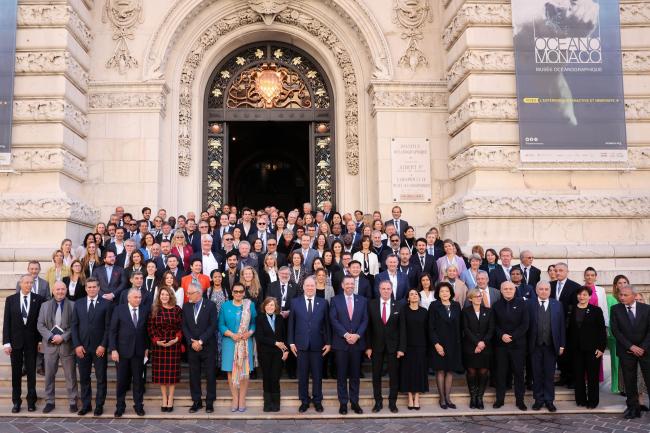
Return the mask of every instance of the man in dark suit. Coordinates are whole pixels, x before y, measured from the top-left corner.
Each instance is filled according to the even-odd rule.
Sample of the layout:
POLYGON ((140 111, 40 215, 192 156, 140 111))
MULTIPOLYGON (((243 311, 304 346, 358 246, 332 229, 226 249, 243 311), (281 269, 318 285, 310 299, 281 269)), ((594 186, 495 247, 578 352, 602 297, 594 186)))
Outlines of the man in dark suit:
POLYGON ((531 358, 531 362, 533 377, 533 393, 534 399, 533 410, 539 410, 544 404, 550 412, 555 412, 554 400, 555 396, 554 385, 555 368, 557 356, 562 354, 566 345, 565 325, 563 308, 559 301, 550 298, 550 283, 543 281, 537 284, 535 297, 528 298, 529 316, 528 347, 531 358))
POLYGON ((268 219, 265 215, 258 218, 256 222, 256 230, 251 232, 248 237, 248 240, 252 246, 256 239, 261 239, 263 246, 263 252, 267 252, 267 243, 269 239, 274 238, 272 232, 268 228, 268 219))
POLYGON ((92 402, 91 372, 94 365, 97 390, 96 391, 94 416, 102 416, 107 390, 107 364, 106 349, 108 345, 108 340, 112 303, 98 297, 99 289, 99 282, 93 278, 89 278, 86 282, 86 290, 87 296, 76 301, 73 313, 72 324, 72 340, 77 359, 80 382, 82 407, 78 414, 82 416, 92 410, 92 402))
POLYGON ((350 276, 353 278, 353 293, 362 296, 368 300, 373 298, 373 290, 368 280, 362 273, 362 266, 360 262, 352 259, 348 266, 350 276))
MULTIPOLYGON (((361 233, 357 229, 357 225, 353 220, 349 220, 346 224, 346 234, 349 234, 351 236, 349 244, 355 252, 359 250, 361 238, 361 233)), ((344 244, 346 244, 345 239, 344 235, 344 244)))
POLYGON ((523 411, 527 410, 524 400, 525 387, 524 382, 524 370, 526 347, 526 336, 529 326, 528 304, 521 298, 516 297, 516 290, 513 283, 506 281, 501 284, 501 299, 494 303, 492 307, 495 315, 496 345, 496 400, 493 406, 496 410, 504 405, 508 367, 514 376, 515 394, 517 408, 523 411))
POLYGON ((506 246, 499 251, 500 264, 497 264, 494 270, 490 272, 489 287, 500 288, 502 283, 506 281, 510 281, 510 271, 512 267, 511 261, 513 257, 513 253, 511 249, 506 246))
POLYGON ((396 402, 398 396, 399 380, 399 365, 397 357, 397 350, 399 346, 399 310, 402 303, 392 298, 393 291, 389 280, 384 280, 379 285, 379 298, 370 300, 368 304, 368 325, 366 335, 367 348, 365 354, 371 359, 373 391, 375 402, 372 412, 376 413, 382 410, 383 406, 382 385, 382 374, 385 359, 387 363, 389 380, 389 408, 392 413, 398 413, 396 402))
POLYGON ((379 299, 379 285, 382 281, 387 280, 391 281, 393 292, 393 299, 398 300, 398 301, 404 299, 408 290, 408 280, 406 276, 397 271, 398 264, 398 260, 397 256, 391 255, 387 257, 386 262, 387 270, 376 275, 374 286, 374 297, 379 299))
POLYGON ((107 247, 107 251, 113 251, 116 257, 115 262, 116 265, 124 269, 124 265, 127 255, 125 244, 125 230, 121 227, 117 227, 115 230, 115 239, 109 243, 107 247))
POLYGON ((123 286, 123 269, 120 267, 115 265, 115 251, 107 250, 104 257, 104 264, 93 269, 92 277, 98 280, 100 285, 100 295, 103 299, 111 301, 115 300, 116 304, 119 300, 120 292, 123 286))
POLYGON ((5 355, 10 356, 11 363, 12 385, 12 413, 20 412, 22 401, 21 397, 22 391, 22 372, 24 367, 27 377, 27 397, 28 411, 32 412, 36 410, 35 404, 37 399, 36 388, 36 361, 40 336, 37 327, 37 321, 42 303, 46 301, 39 295, 31 292, 33 285, 33 277, 28 274, 22 276, 19 281, 20 291, 7 297, 5 301, 3 329, 3 342, 5 355))
MULTIPOLYGON (((31 292, 37 294, 46 300, 48 300, 51 298, 51 294, 49 284, 45 279, 38 277, 41 270, 40 262, 33 260, 28 263, 27 273, 32 276, 33 282, 31 292)), ((20 279, 16 284, 16 293, 20 293, 20 279)))
POLYGON ((253 216, 251 209, 246 207, 242 209, 242 215, 241 222, 235 226, 241 229, 241 238, 246 239, 257 231, 256 225, 252 222, 253 216))
POLYGON ((511 282, 515 284, 516 290, 516 296, 523 298, 526 300, 536 297, 536 293, 534 288, 526 283, 523 279, 523 274, 522 270, 518 267, 513 266, 510 270, 510 274, 511 282))
POLYGON ((323 395, 322 390, 322 372, 323 358, 330 350, 330 331, 328 305, 326 300, 316 297, 316 283, 314 278, 310 276, 304 280, 303 286, 304 296, 293 299, 289 316, 287 340, 293 353, 297 358, 299 393, 301 404, 299 408, 299 413, 304 413, 309 407, 310 402, 313 402, 315 410, 320 413, 324 410, 322 404, 323 395), (310 373, 312 380, 312 395, 310 399, 308 388, 310 373))
POLYGON ((136 271, 132 273, 130 280, 130 287, 123 291, 120 297, 119 304, 124 304, 128 303, 128 295, 130 291, 129 289, 136 289, 141 292, 142 296, 140 306, 147 308, 151 308, 153 304, 154 296, 153 291, 148 291, 144 285, 144 276, 140 271, 136 271))
MULTIPOLYGON (((481 291, 482 297, 482 302, 485 307, 491 308, 494 303, 501 299, 501 292, 494 288, 488 286, 489 278, 488 272, 483 270, 479 270, 477 274, 476 280, 477 284, 476 288, 481 291)), ((472 302, 466 299, 465 306, 469 306, 472 302)))
MULTIPOLYGON (((562 304, 565 316, 565 321, 570 311, 574 308, 577 303, 576 290, 582 286, 578 283, 568 278, 568 264, 561 262, 555 265, 556 273, 556 281, 551 282, 551 298, 556 299, 562 304)), ((563 354, 558 357, 558 367, 560 371, 560 381, 555 385, 565 385, 570 388, 574 387, 573 372, 573 366, 571 360, 571 347, 567 346, 563 354)))
MULTIPOLYGON (((191 283, 187 292, 189 302, 183 305, 183 332, 188 350, 188 361, 190 373, 190 390, 193 403, 188 412, 194 413, 203 407, 202 402, 201 379, 202 375, 206 374, 206 412, 211 414, 214 410, 213 402, 216 398, 216 357, 217 351, 215 335, 217 327, 217 312, 216 305, 208 299, 202 298, 203 290, 199 284, 191 283)), ((232 289, 243 288, 240 284, 236 283, 232 289)))
POLYGON ((402 246, 399 251, 399 258, 398 273, 405 275, 407 278, 409 288, 413 288, 417 287, 418 280, 418 276, 419 272, 415 264, 411 262, 411 249, 406 246, 402 246))
POLYGON ((619 358, 625 386, 627 408, 624 414, 625 419, 640 418, 640 407, 637 383, 637 372, 640 367, 645 384, 650 384, 650 306, 639 302, 635 300, 636 290, 628 285, 620 289, 619 296, 620 303, 613 306, 611 310, 610 321, 611 331, 616 340, 617 348, 617 354, 619 358))
MULTIPOLYGON (((434 256, 427 253, 427 242, 425 238, 420 238, 416 240, 416 248, 417 252, 411 256, 411 262, 417 271, 416 281, 419 281, 420 276, 423 274, 427 274, 430 276, 432 283, 438 281, 438 272, 436 262, 434 256)), ((412 287, 418 287, 417 286, 410 286, 412 287)))
POLYGON ((347 405, 349 400, 352 410, 357 414, 362 414, 363 412, 359 405, 359 395, 362 352, 366 348, 365 340, 365 334, 368 322, 367 297, 354 294, 355 280, 351 275, 343 279, 343 292, 330 300, 330 321, 332 328, 332 345, 335 355, 337 370, 337 393, 340 405, 339 413, 343 415, 347 414, 347 405))
POLYGON ((531 251, 527 250, 520 251, 520 264, 515 266, 522 270, 523 279, 524 283, 529 285, 535 288, 537 285, 541 278, 541 270, 536 267, 532 265, 534 257, 531 251))
POLYGON ((391 224, 395 227, 397 235, 402 239, 405 231, 408 226, 408 222, 402 219, 401 220, 402 211, 400 206, 394 206, 391 211, 392 215, 392 219, 385 221, 384 225, 391 224))
POLYGON ((297 251, 303 256, 303 264, 304 268, 310 272, 312 264, 315 258, 319 257, 318 253, 315 249, 311 248, 311 238, 307 235, 303 235, 300 239, 301 248, 297 251))
POLYGON ((114 416, 118 418, 123 415, 126 407, 125 398, 130 382, 132 388, 135 413, 139 416, 145 416, 143 404, 144 387, 143 370, 144 358, 148 357, 149 340, 146 327, 150 309, 141 305, 142 297, 141 292, 136 289, 129 289, 127 303, 118 305, 114 308, 111 319, 109 338, 109 350, 113 361, 117 363, 116 408, 114 416))
POLYGON ((222 240, 225 234, 230 232, 231 229, 228 220, 228 214, 221 214, 219 217, 219 225, 216 229, 213 234, 213 242, 219 250, 222 248, 222 240))
MULTIPOLYGON (((223 270, 224 268, 224 258, 220 250, 215 250, 212 236, 208 234, 201 235, 200 244, 200 248, 194 252, 190 259, 190 264, 196 259, 200 259, 202 262, 202 270, 205 275, 209 276, 214 269, 223 270)), ((228 238, 232 237, 232 235, 228 234, 228 238)))
POLYGON ((329 201, 324 201, 322 205, 322 209, 324 221, 328 223, 329 224, 331 224, 332 219, 334 212, 333 213, 332 203, 329 201))
MULTIPOLYGON (((266 244, 267 248, 267 255, 272 255, 276 258, 277 266, 280 267, 287 265, 287 256, 282 253, 277 251, 278 242, 277 242, 276 238, 272 236, 268 240, 266 244)), ((263 260, 261 264, 263 267, 263 260)))
POLYGON ((197 223, 192 219, 188 219, 186 226, 185 235, 187 244, 191 246, 193 251, 195 252, 201 249, 201 235, 197 229, 197 223))
POLYGON ((161 244, 162 244, 163 241, 167 241, 171 242, 173 237, 173 234, 171 225, 167 222, 165 222, 162 226, 162 230, 155 238, 155 242, 161 244))

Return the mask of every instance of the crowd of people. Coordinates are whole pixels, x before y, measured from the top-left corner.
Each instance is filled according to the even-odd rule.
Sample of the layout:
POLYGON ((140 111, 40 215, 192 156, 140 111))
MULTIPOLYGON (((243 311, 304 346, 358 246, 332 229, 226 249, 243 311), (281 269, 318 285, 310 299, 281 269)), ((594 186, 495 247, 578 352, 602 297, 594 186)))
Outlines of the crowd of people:
POLYGON ((59 364, 63 366, 70 413, 102 415, 107 393, 108 359, 116 363, 116 418, 125 414, 127 391, 132 391, 135 414, 145 416, 143 400, 147 370, 151 369, 151 382, 160 386, 163 412, 173 412, 175 389, 187 361, 193 412, 213 412, 217 377, 228 378, 232 412, 245 412, 249 379, 262 376, 264 412, 280 411, 280 376, 298 378, 299 412, 323 410, 322 378, 336 378, 340 414, 364 413, 358 402, 363 363, 370 363, 374 401, 372 413, 383 411, 382 377, 388 374, 388 408, 396 414, 398 393, 408 394, 407 410, 420 410, 420 395, 429 391, 429 375, 434 374, 441 409, 456 409, 451 393, 454 375, 465 374, 472 409, 484 409, 483 396, 490 382, 496 389, 495 409, 503 406, 507 389, 513 385, 517 409, 528 410, 524 399, 527 386, 533 391, 533 410, 555 411, 555 386, 574 388, 576 405, 591 409, 599 405, 599 382, 603 380, 603 354, 608 348, 611 360, 611 392, 626 394, 625 418, 636 418, 647 408, 639 398, 650 378, 650 308, 625 275, 615 277, 610 295, 597 282, 596 269, 586 268, 583 283, 569 279, 567 263, 550 265, 545 274, 533 264, 533 252, 523 250, 516 265, 511 248, 493 249, 475 245, 468 257, 452 239, 441 240, 435 227, 418 237, 398 206, 392 207, 390 219, 383 221, 381 213, 337 213, 328 202, 316 211, 309 202, 285 214, 272 206, 256 210, 231 206, 173 217, 161 208, 154 217, 147 206, 137 218, 119 205, 107 224, 99 223, 76 247, 69 238, 62 241, 42 279, 40 262, 33 260, 4 305, 3 350, 11 357, 13 414, 21 411, 23 375, 27 375, 27 411, 36 411, 36 374, 45 375, 45 414, 55 409, 55 380, 59 364), (94 368, 94 411, 91 376, 94 368))

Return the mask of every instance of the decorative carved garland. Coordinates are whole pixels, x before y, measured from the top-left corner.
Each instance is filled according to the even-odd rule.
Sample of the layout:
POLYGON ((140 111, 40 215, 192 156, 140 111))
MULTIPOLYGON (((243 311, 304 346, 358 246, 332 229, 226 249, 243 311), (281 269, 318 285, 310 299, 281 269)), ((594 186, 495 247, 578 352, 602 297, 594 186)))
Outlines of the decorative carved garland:
POLYGON ((102 16, 102 22, 109 22, 113 28, 113 39, 118 42, 112 56, 108 60, 106 64, 106 68, 117 68, 120 74, 125 74, 127 69, 138 67, 138 62, 136 58, 132 56, 126 42, 129 39, 134 39, 134 27, 139 23, 143 23, 142 0, 127 0, 129 1, 106 0, 102 16))
MULTIPOLYGON (((183 66, 180 80, 178 150, 178 171, 181 176, 189 176, 191 160, 191 126, 193 97, 192 92, 192 84, 195 78, 195 72, 202 61, 206 51, 217 42, 219 38, 241 27, 263 21, 264 16, 248 7, 222 18, 206 30, 192 46, 183 66)), ((336 34, 319 19, 299 10, 291 8, 287 8, 275 15, 275 21, 303 29, 315 37, 330 49, 336 59, 337 64, 341 71, 345 85, 346 160, 348 175, 358 175, 359 169, 359 149, 358 126, 359 113, 357 83, 356 75, 349 53, 336 34)))

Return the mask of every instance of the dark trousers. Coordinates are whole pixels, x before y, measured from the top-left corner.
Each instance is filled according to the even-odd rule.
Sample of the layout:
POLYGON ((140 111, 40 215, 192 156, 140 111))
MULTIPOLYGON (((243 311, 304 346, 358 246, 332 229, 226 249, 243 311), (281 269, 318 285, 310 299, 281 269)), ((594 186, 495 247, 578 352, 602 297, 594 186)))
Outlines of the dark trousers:
POLYGON ((202 372, 206 373, 206 404, 212 403, 216 398, 216 345, 204 346, 202 350, 198 352, 194 351, 191 347, 188 347, 188 359, 190 378, 190 391, 191 397, 194 402, 201 402, 202 397, 201 382, 202 372))
POLYGON ((619 354, 619 359, 624 381, 626 396, 626 403, 628 407, 635 408, 639 407, 637 380, 637 365, 640 366, 641 372, 646 385, 650 385, 650 355, 646 352, 644 356, 640 358, 626 353, 619 354))
POLYGON ((337 393, 340 404, 346 404, 350 401, 358 405, 359 399, 360 378, 361 360, 361 350, 350 350, 346 351, 340 350, 334 351, 337 368, 337 393))
POLYGON ((560 380, 568 384, 574 384, 574 374, 572 349, 568 344, 562 355, 558 357, 557 362, 558 369, 560 370, 560 380))
POLYGON ((601 358, 596 358, 594 354, 595 350, 584 350, 574 349, 572 353, 573 365, 573 372, 575 387, 575 400, 578 405, 597 405, 599 402, 599 369, 601 358))
POLYGON ((305 351, 299 350, 297 358, 297 373, 299 388, 299 398, 302 403, 309 404, 311 400, 315 403, 321 403, 323 398, 322 389, 322 356, 321 351, 305 351), (310 399, 308 387, 310 374, 312 381, 312 396, 310 399))
POLYGON ((289 354, 285 364, 287 375, 292 376, 296 376, 297 364, 297 360, 296 358, 290 350, 289 354))
POLYGON ((556 361, 556 355, 554 346, 545 345, 541 346, 536 346, 534 350, 530 353, 530 357, 532 369, 533 387, 533 394, 535 402, 553 402, 555 397, 554 386, 554 381, 556 361))
POLYGON ((385 358, 387 362, 389 381, 389 403, 395 403, 398 397, 399 381, 399 363, 395 352, 392 353, 384 351, 379 352, 373 351, 371 356, 372 372, 373 395, 376 402, 383 402, 382 389, 382 376, 384 360, 385 358))
POLYGON ((139 408, 143 407, 144 386, 143 373, 143 366, 144 358, 141 356, 135 356, 131 358, 120 357, 120 360, 117 364, 116 408, 123 410, 126 408, 125 399, 130 384, 132 384, 131 388, 133 397, 134 407, 139 408))
POLYGON ((30 346, 19 349, 13 349, 10 356, 12 375, 12 403, 20 405, 22 402, 21 398, 22 390, 22 371, 24 366, 26 371, 27 381, 27 394, 26 398, 28 404, 35 404, 37 399, 36 388, 36 368, 37 346, 30 346))
POLYGON ((496 401, 501 402, 505 399, 506 387, 508 376, 508 371, 511 371, 514 377, 514 389, 517 402, 523 401, 525 390, 524 376, 525 358, 525 348, 513 348, 497 346, 495 350, 496 354, 496 401))
POLYGON ((83 359, 76 358, 79 372, 80 386, 80 396, 82 403, 82 407, 87 408, 91 407, 92 399, 91 372, 94 365, 95 369, 96 389, 95 405, 99 407, 103 407, 106 398, 107 390, 107 362, 106 353, 103 357, 99 357, 94 353, 87 352, 83 359))
POLYGON ((262 371, 263 379, 263 393, 273 393, 275 394, 280 393, 280 377, 282 370, 282 354, 280 350, 275 351, 277 352, 258 352, 258 360, 262 371))

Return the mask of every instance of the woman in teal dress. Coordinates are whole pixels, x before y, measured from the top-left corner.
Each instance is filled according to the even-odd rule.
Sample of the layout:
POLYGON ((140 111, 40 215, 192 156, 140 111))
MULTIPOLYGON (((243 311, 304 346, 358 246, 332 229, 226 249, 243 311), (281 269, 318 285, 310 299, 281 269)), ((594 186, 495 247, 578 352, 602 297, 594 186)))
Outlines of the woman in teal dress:
POLYGON ((245 288, 241 283, 235 283, 231 289, 233 300, 223 303, 218 320, 218 329, 222 336, 221 370, 228 373, 228 381, 232 396, 231 411, 246 412, 246 396, 250 373, 254 367, 254 343, 252 337, 255 331, 256 308, 250 299, 244 299, 245 288))
MULTIPOLYGON (((610 328, 607 329, 608 339, 608 347, 610 352, 611 374, 611 393, 619 393, 623 391, 623 383, 619 383, 619 360, 616 351, 616 340, 612 334, 610 328)), ((619 304, 618 297, 620 288, 626 285, 629 285, 629 279, 623 275, 617 275, 613 281, 612 293, 607 295, 607 304, 610 311, 613 305, 619 304)))

